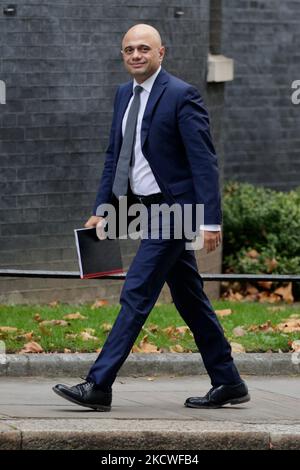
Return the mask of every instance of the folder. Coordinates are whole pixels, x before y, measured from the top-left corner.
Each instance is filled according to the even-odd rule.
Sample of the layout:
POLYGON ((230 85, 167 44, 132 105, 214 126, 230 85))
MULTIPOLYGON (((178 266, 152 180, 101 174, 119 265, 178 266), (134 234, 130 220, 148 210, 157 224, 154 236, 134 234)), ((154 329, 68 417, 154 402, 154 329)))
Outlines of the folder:
POLYGON ((108 239, 100 240, 97 236, 95 227, 90 228, 84 228, 74 229, 77 252, 81 278, 98 278, 110 274, 123 273, 123 267, 120 246, 118 239, 108 239))

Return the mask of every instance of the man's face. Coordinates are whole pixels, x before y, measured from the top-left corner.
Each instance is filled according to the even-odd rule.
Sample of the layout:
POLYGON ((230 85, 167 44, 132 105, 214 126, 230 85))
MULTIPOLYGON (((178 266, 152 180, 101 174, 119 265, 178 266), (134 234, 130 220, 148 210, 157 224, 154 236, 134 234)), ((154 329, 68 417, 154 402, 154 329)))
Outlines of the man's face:
POLYGON ((159 67, 163 58, 165 50, 156 36, 147 31, 136 31, 129 31, 124 37, 122 44, 122 51, 124 64, 128 72, 135 78, 138 83, 141 83, 151 76, 159 67))

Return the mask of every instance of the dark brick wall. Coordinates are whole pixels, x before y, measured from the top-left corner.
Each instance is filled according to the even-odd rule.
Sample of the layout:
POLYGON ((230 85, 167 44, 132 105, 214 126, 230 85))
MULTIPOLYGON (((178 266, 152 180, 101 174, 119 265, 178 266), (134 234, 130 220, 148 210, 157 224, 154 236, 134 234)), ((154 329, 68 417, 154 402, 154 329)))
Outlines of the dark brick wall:
MULTIPOLYGON (((167 70, 196 85, 205 93, 206 59, 209 43, 209 0, 104 0, 72 0, 33 1, 16 0, 17 16, 8 18, 2 14, 7 2, 0 1, 0 78, 7 84, 7 105, 0 105, 0 150, 1 154, 0 199, 0 266, 13 268, 78 270, 72 229, 82 226, 90 214, 102 170, 111 118, 113 96, 117 85, 127 79, 120 58, 120 44, 122 36, 129 27, 138 22, 148 22, 160 30, 167 48, 167 55, 164 65, 167 70), (175 10, 182 7, 184 17, 175 18, 175 10)), ((27 279, 0 279, 0 302, 9 301, 13 302, 48 301, 58 298, 64 301, 86 301, 96 296, 117 299, 120 287, 117 282, 89 281, 63 281, 27 279)), ((217 114, 219 102, 212 87, 207 95, 212 115, 217 114)), ((123 249, 127 264, 135 251, 132 243, 126 243, 123 249)), ((215 126, 216 142, 219 135, 219 124, 215 126)))
POLYGON ((300 53, 299 49, 300 33, 300 2, 287 0, 225 0, 223 4, 223 27, 222 52, 235 60, 235 74, 234 81, 226 85, 225 103, 224 138, 225 178, 239 180, 283 190, 288 190, 300 184, 300 106, 291 104, 291 85, 294 80, 300 79, 300 53))

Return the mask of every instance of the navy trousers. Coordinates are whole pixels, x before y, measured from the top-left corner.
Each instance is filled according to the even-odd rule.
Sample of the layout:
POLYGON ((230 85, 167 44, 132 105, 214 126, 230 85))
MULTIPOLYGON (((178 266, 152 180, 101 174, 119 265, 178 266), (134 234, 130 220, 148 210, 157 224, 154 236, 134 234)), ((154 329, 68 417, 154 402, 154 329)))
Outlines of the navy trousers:
MULTIPOLYGON (((213 386, 239 383, 241 379, 232 358, 230 345, 226 339, 222 328, 209 300, 203 290, 203 281, 198 271, 194 251, 185 249, 186 239, 175 239, 171 235, 170 239, 160 239, 145 238, 141 240, 138 250, 127 273, 120 297, 121 309, 115 322, 98 357, 92 366, 87 376, 87 380, 91 380, 105 388, 112 385, 120 368, 129 354, 145 322, 158 298, 164 283, 167 282, 176 308, 183 319, 190 328, 213 386)), ((150 221, 150 208, 148 208, 149 214, 150 221)))

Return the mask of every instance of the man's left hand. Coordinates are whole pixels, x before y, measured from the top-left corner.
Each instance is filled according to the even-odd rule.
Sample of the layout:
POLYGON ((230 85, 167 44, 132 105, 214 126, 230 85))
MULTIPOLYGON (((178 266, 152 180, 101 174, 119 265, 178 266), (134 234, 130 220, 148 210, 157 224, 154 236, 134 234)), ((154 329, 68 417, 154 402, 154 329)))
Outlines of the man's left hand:
POLYGON ((207 253, 213 251, 220 245, 222 240, 222 236, 221 231, 206 231, 205 229, 204 234, 204 246, 206 249, 207 253))

